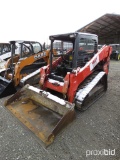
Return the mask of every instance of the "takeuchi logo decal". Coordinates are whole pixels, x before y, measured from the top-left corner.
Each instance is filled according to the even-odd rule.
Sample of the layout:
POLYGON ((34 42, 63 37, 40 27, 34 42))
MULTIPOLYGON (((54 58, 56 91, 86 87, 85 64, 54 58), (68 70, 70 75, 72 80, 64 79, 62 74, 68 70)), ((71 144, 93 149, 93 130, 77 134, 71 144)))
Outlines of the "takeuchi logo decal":
POLYGON ((98 56, 94 58, 90 65, 90 70, 91 70, 98 64, 99 60, 99 56, 98 56))
POLYGON ((97 56, 92 62, 93 66, 94 64, 97 60, 97 56))

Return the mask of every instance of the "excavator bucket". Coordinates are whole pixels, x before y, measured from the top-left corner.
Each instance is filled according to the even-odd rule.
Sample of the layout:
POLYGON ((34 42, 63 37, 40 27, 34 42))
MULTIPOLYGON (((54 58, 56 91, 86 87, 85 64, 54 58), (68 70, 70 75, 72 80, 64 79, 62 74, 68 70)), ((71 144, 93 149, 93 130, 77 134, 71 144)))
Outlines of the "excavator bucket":
POLYGON ((2 98, 10 95, 15 93, 16 91, 16 90, 12 81, 10 81, 0 76, 0 98, 2 98))
POLYGON ((75 118, 74 104, 68 102, 55 96, 48 92, 39 89, 34 87, 27 84, 22 89, 17 92, 10 98, 5 102, 5 106, 26 126, 33 132, 34 132, 36 136, 40 138, 46 145, 46 146, 52 143, 54 139, 58 132, 75 118))

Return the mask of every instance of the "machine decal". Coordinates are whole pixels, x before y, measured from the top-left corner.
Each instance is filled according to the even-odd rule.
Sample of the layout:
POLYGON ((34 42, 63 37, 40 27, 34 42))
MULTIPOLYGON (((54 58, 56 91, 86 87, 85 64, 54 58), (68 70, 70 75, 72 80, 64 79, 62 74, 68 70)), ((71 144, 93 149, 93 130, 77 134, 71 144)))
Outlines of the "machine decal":
POLYGON ((90 65, 90 71, 93 70, 94 67, 98 64, 99 60, 99 56, 97 56, 96 58, 95 56, 95 60, 94 58, 92 62, 90 65))
POLYGON ((34 59, 38 59, 43 57, 47 55, 45 54, 47 53, 43 52, 41 53, 40 53, 34 56, 34 59))

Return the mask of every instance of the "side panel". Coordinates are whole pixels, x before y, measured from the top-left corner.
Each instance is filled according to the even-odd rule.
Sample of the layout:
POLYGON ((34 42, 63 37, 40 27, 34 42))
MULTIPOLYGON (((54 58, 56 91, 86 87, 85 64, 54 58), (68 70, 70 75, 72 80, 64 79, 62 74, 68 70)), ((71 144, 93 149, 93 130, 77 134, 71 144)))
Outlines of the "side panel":
MULTIPOLYGON (((112 50, 110 46, 104 46, 99 52, 95 54, 95 55, 84 67, 79 69, 80 70, 75 70, 75 71, 74 75, 73 72, 70 76, 70 86, 68 92, 69 102, 71 102, 71 104, 74 100, 75 94, 78 88, 78 87, 85 79, 86 78, 93 72, 95 67, 99 62, 104 61, 105 64, 105 61, 107 66, 109 62, 108 60, 107 62, 107 58, 109 61, 110 55, 112 50)), ((103 67, 106 72, 107 75, 108 71, 109 70, 105 69, 107 67, 103 65, 103 67)))

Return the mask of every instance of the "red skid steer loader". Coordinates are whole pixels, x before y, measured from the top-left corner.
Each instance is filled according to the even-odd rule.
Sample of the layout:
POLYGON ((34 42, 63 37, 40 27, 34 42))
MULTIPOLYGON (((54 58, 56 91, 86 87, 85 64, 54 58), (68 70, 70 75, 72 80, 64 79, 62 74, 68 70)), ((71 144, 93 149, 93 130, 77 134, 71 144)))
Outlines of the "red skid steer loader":
POLYGON ((67 124, 71 122, 75 117, 75 112, 74 108, 84 111, 94 102, 103 95, 107 89, 107 78, 109 67, 110 55, 112 50, 110 46, 104 46, 98 51, 97 49, 98 39, 97 35, 86 33, 74 32, 76 33, 72 33, 57 35, 50 36, 51 44, 50 64, 41 68, 40 69, 40 79, 39 83, 40 87, 39 89, 29 85, 24 86, 24 87, 5 102, 5 106, 25 125, 32 131, 47 145, 53 142, 54 138, 59 131, 67 124), (61 41, 63 45, 69 45, 71 49, 65 54, 64 53, 56 56, 60 56, 54 62, 52 61, 53 57, 53 45, 59 41, 61 41))

